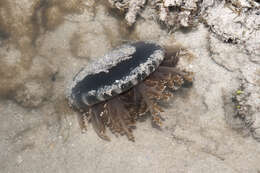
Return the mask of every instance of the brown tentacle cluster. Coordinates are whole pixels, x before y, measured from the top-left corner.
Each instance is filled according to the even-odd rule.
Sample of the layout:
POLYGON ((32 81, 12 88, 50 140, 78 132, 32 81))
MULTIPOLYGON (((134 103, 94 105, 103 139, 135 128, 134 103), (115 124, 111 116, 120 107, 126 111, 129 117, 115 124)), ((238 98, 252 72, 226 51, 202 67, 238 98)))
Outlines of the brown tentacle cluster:
POLYGON ((96 132, 101 138, 106 140, 110 140, 106 133, 106 126, 116 135, 118 134, 127 136, 129 140, 134 141, 134 137, 132 131, 135 126, 136 121, 143 115, 146 113, 150 114, 152 118, 152 122, 156 125, 160 127, 162 124, 162 118, 160 114, 164 110, 157 103, 161 101, 166 101, 172 96, 172 92, 180 88, 185 84, 191 84, 193 74, 190 72, 184 71, 179 70, 176 66, 178 62, 179 56, 178 52, 173 52, 172 54, 168 55, 158 68, 158 69, 142 82, 133 88, 128 91, 109 100, 95 105, 90 107, 87 111, 81 118, 81 127, 85 128, 87 124, 87 121, 91 120, 93 127, 96 132))

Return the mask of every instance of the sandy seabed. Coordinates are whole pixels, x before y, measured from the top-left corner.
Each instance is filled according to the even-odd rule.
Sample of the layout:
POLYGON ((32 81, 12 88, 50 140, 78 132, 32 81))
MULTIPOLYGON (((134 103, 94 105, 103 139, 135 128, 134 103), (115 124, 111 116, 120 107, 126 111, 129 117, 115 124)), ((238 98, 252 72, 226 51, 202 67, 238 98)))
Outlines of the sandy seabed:
MULTIPOLYGON (((199 5, 200 10, 189 14, 186 8, 180 18, 177 29, 173 27, 176 13, 164 14, 170 18, 157 17, 156 15, 164 15, 163 9, 156 14, 157 8, 149 1, 141 5, 140 9, 131 4, 132 10, 122 9, 134 13, 125 15, 116 9, 107 6, 117 7, 113 0, 103 3, 87 0, 83 1, 75 0, 32 1, 26 0, 0 0, 0 7, 0 172, 7 173, 19 172, 23 173, 34 172, 55 173, 73 172, 77 173, 94 172, 141 172, 149 172, 236 173, 240 172, 259 173, 260 169, 260 98, 260 29, 259 4, 249 8, 248 1, 234 1, 230 3, 214 1, 199 5), (91 61, 101 56, 113 48, 130 40, 152 40, 163 46, 171 46, 180 45, 186 48, 194 56, 181 59, 180 65, 195 73, 194 86, 188 89, 184 88, 174 94, 169 106, 162 115, 166 119, 161 130, 152 127, 150 121, 138 122, 134 133, 136 142, 128 141, 125 136, 116 137, 108 131, 112 141, 108 142, 99 138, 90 125, 86 133, 82 134, 78 124, 77 113, 69 108, 65 96, 66 87, 76 73, 91 61), (201 16, 203 20, 190 24, 190 19, 182 16, 187 13, 191 17, 201 16), (244 6, 237 15, 238 2, 244 6), (128 18, 138 13, 137 19, 128 18), (246 12, 245 8, 251 9, 246 12)), ((165 5, 171 6, 171 1, 167 0, 165 5)))

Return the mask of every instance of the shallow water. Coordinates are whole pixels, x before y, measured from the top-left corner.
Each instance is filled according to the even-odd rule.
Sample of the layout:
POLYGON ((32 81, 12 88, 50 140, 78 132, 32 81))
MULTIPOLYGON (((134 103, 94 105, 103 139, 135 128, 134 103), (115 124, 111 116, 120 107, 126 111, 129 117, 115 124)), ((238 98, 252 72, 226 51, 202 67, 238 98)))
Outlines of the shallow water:
MULTIPOLYGON (((248 132, 242 130, 238 132, 230 128, 225 121, 225 112, 223 100, 223 89, 230 95, 238 88, 241 81, 237 78, 243 75, 249 81, 254 84, 253 90, 257 90, 259 86, 259 63, 251 60, 252 56, 234 45, 224 43, 216 38, 208 28, 201 24, 197 27, 186 32, 178 31, 170 33, 154 20, 140 17, 134 26, 128 27, 122 14, 108 8, 105 3, 97 3, 85 2, 86 7, 80 7, 72 4, 78 0, 65 1, 70 3, 62 3, 58 0, 45 4, 38 0, 33 1, 3 0, 0 4, 0 97, 0 172, 137 172, 259 172, 260 148, 258 142, 251 137, 248 132), (176 93, 170 104, 169 108, 162 114, 165 119, 162 131, 152 127, 149 121, 139 122, 134 133, 136 139, 135 143, 128 141, 125 136, 117 137, 108 132, 111 142, 104 141, 98 138, 91 126, 85 134, 81 133, 78 123, 76 112, 69 108, 65 96, 66 87, 76 73, 91 61, 101 56, 113 48, 129 40, 152 40, 164 46, 175 46, 180 44, 188 49, 195 56, 181 59, 180 66, 195 72, 195 79, 193 89, 184 89, 176 93)), ((257 103, 258 96, 254 95, 253 99, 257 103)))

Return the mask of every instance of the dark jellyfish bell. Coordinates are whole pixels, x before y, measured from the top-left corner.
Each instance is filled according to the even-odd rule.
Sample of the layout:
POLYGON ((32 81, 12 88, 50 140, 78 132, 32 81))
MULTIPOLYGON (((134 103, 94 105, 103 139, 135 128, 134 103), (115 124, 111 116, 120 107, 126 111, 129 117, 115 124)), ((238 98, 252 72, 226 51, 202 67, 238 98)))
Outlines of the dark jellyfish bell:
POLYGON ((76 75, 73 80, 68 89, 67 96, 71 104, 79 109, 83 109, 87 107, 112 98, 113 97, 124 92, 137 84, 151 74, 160 64, 164 58, 164 51, 162 47, 152 42, 145 42, 141 41, 123 45, 111 51, 100 58, 98 58, 87 66, 81 69, 76 75))

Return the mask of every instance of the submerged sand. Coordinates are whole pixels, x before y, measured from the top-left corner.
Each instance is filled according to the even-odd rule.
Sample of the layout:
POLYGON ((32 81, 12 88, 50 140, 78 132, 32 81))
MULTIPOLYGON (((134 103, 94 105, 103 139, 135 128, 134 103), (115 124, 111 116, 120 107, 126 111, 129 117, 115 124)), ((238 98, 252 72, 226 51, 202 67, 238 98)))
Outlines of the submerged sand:
MULTIPOLYGON (((83 1, 83 5, 77 0, 68 0, 63 3, 59 0, 50 1, 46 4, 42 4, 38 1, 18 0, 2 0, 0 4, 0 135, 0 172, 56 172, 79 172, 190 172, 194 173, 209 172, 215 173, 220 172, 233 173, 241 172, 260 173, 260 145, 259 141, 260 135, 260 33, 259 6, 250 7, 252 11, 241 11, 241 15, 234 13, 235 6, 216 1, 212 4, 204 4, 208 7, 198 6, 205 11, 204 22, 198 21, 191 25, 185 26, 185 22, 178 25, 179 30, 170 30, 172 24, 165 21, 157 22, 156 15, 153 4, 145 2, 139 15, 129 28, 124 15, 118 13, 117 9, 110 9, 107 3, 95 3, 91 1, 83 1), (66 87, 76 73, 94 59, 101 56, 113 48, 130 40, 151 40, 166 46, 182 45, 195 56, 181 59, 180 65, 195 73, 194 84, 192 88, 180 90, 174 94, 169 106, 162 115, 165 119, 164 124, 161 130, 152 127, 150 120, 138 122, 134 133, 136 142, 128 141, 125 136, 117 137, 108 132, 112 142, 105 141, 99 138, 90 125, 85 135, 81 133, 77 118, 77 113, 69 108, 65 96, 66 87), (247 111, 238 111, 238 106, 249 109, 247 111), (238 103, 234 103, 234 98, 240 99, 238 103), (242 93, 246 95, 241 98, 237 97, 242 93)), ((245 1, 237 1, 246 6, 245 1)), ((200 16, 196 13, 193 17, 200 16)), ((173 13, 171 17, 177 14, 173 13)))

